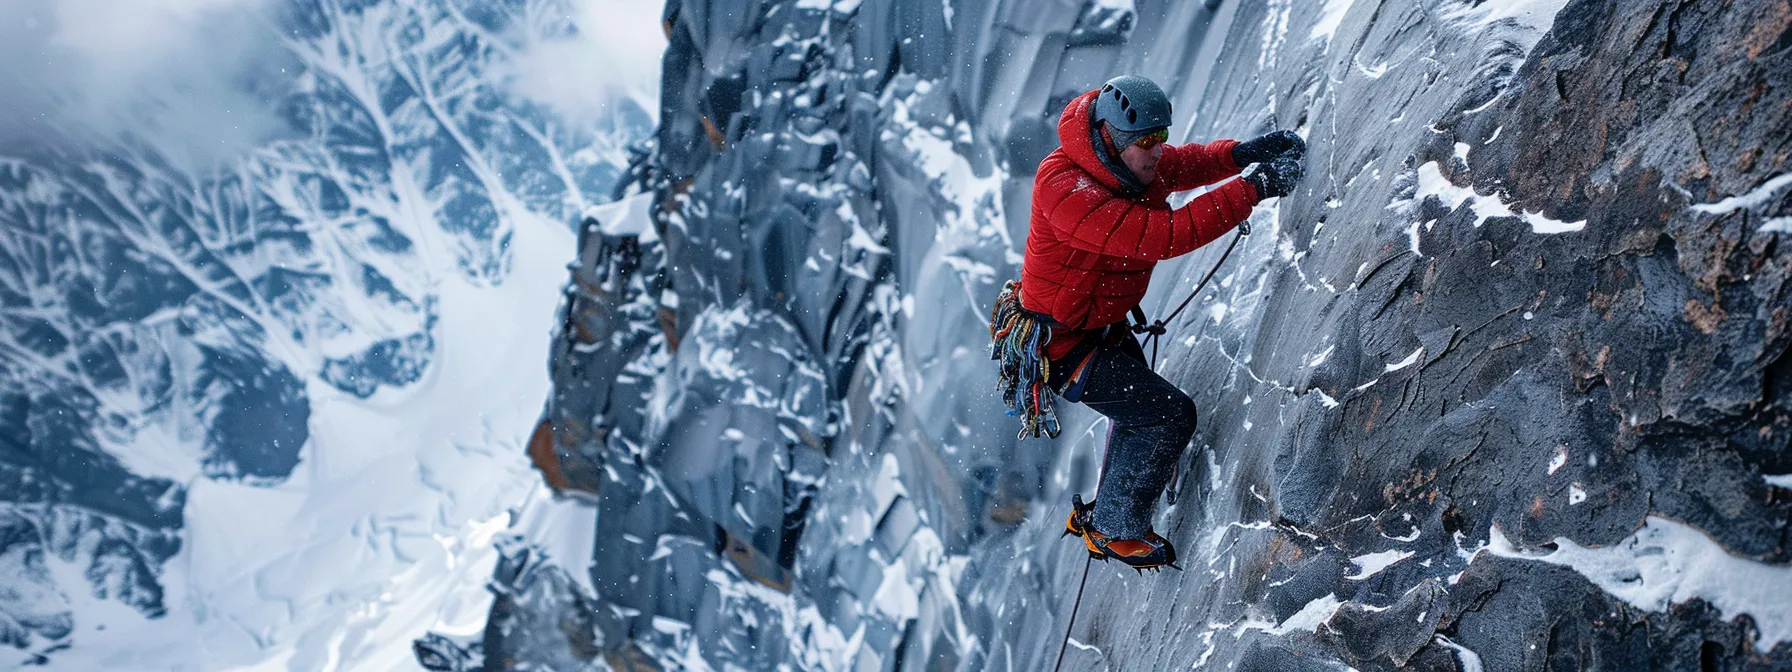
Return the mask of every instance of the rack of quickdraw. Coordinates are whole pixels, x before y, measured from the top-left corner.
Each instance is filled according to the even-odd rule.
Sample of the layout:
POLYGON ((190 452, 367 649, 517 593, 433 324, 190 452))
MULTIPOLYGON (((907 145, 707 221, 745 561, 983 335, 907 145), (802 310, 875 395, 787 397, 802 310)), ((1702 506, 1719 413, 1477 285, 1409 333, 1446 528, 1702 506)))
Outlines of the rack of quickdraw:
POLYGON ((1050 362, 1043 354, 1044 347, 1051 339, 1051 328, 1040 316, 1022 308, 1020 302, 1020 283, 1010 280, 1004 286, 992 310, 990 323, 991 343, 991 358, 999 362, 997 389, 1001 392, 1009 414, 1021 416, 1022 426, 1018 438, 1059 436, 1061 427, 1055 411, 1055 400, 1049 386, 1050 362))

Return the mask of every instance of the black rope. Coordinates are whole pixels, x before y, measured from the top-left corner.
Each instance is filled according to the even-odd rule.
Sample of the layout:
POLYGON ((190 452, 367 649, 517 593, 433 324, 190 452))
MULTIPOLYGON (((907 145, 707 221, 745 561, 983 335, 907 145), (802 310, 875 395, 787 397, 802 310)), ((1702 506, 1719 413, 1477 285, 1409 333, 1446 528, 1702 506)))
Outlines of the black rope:
POLYGON ((1242 238, 1250 232, 1247 224, 1241 223, 1238 227, 1238 231, 1220 258, 1182 302, 1166 317, 1155 321, 1148 325, 1144 324, 1142 309, 1135 307, 1134 314, 1140 323, 1132 327, 1133 333, 1148 333, 1147 340, 1152 346, 1151 366, 1155 371, 1160 337, 1166 333, 1168 324, 1174 320, 1199 294, 1229 257, 1242 238))
POLYGON ((1079 609, 1087 579, 1089 567, 1093 556, 1085 555, 1085 563, 1082 571, 1082 575, 1070 615, 1070 623, 1066 625, 1065 635, 1062 641, 1053 670, 1056 672, 1060 669, 1074 622, 1079 609))
MULTIPOLYGON (((1148 333, 1147 340, 1152 344, 1151 368, 1155 371, 1158 352, 1158 341, 1167 330, 1167 325, 1181 313, 1203 289, 1229 257, 1242 238, 1250 232, 1248 224, 1241 222, 1237 228, 1237 232, 1220 258, 1176 309, 1166 317, 1146 325, 1144 310, 1136 306, 1131 311, 1138 323, 1131 328, 1134 333, 1148 333)), ((1093 555, 1085 555, 1082 575, 1053 669, 1056 672, 1061 669, 1062 662, 1080 605, 1093 555)), ((1105 473, 1105 455, 1101 472, 1105 473)), ((1177 479, 1173 473, 1172 483, 1177 479)))

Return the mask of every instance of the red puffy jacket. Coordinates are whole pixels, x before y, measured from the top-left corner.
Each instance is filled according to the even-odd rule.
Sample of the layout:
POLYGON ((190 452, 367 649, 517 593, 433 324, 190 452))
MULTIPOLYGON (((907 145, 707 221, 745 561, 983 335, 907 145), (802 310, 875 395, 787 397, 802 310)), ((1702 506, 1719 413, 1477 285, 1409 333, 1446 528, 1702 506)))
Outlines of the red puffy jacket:
POLYGON ((1166 200, 1170 193, 1198 188, 1239 173, 1230 153, 1237 142, 1223 139, 1209 144, 1166 145, 1155 180, 1143 195, 1129 198, 1121 193, 1121 181, 1099 160, 1091 141, 1091 117, 1098 91, 1090 91, 1069 103, 1058 124, 1061 146, 1041 162, 1035 181, 1030 226, 1022 268, 1022 307, 1047 315, 1071 329, 1056 329, 1045 353, 1053 360, 1067 355, 1090 331, 1122 320, 1143 298, 1156 262, 1186 254, 1228 232, 1248 217, 1259 196, 1252 184, 1238 179, 1199 197, 1179 209, 1171 209, 1166 200))

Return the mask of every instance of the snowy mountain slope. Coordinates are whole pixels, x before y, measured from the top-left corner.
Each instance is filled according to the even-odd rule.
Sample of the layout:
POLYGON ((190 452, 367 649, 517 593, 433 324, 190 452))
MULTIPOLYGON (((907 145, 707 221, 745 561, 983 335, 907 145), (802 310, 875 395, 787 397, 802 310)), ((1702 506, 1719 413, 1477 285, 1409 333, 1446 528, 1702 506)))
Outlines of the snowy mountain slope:
MULTIPOLYGON (((1070 491, 1091 492, 1105 423, 1075 407, 1058 442, 1017 442, 992 393, 983 319, 1001 281, 1016 275, 1034 164, 1056 144, 1052 123, 1067 99, 1122 71, 1162 81, 1176 102, 1179 139, 1202 140, 1294 127, 1310 139, 1309 177, 1294 195, 1261 208, 1236 256, 1164 340, 1159 369, 1202 406, 1202 427, 1158 527, 1181 544, 1188 572, 1141 578, 1096 566, 1068 650, 1066 669, 1773 669, 1786 663, 1783 586, 1786 559, 1785 255, 1777 238, 1786 215, 1788 13, 1777 3, 1392 0, 1385 2, 710 2, 671 2, 658 149, 644 181, 655 207, 589 230, 558 347, 546 435, 566 487, 596 493, 598 511, 589 586, 527 553, 510 553, 484 648, 494 666, 863 669, 1041 669, 1057 651, 1083 554, 1055 536, 1070 491), (578 622, 570 634, 539 626, 578 622)), ((1213 249, 1161 266, 1146 310, 1164 314, 1218 257, 1213 249)))
MULTIPOLYGON (((490 597, 480 585, 497 560, 492 541, 535 488, 520 449, 548 382, 543 364, 557 286, 574 249, 567 223, 586 206, 606 200, 631 143, 653 123, 627 73, 590 83, 603 97, 554 96, 556 83, 521 81, 512 69, 545 53, 587 55, 616 28, 588 31, 599 12, 567 3, 319 2, 190 10, 239 13, 274 69, 253 82, 252 94, 280 129, 216 163, 196 163, 172 144, 184 139, 147 120, 109 133, 73 120, 0 148, 0 518, 0 661, 47 663, 52 669, 210 669, 267 666, 297 669, 389 669, 410 664, 409 640, 431 627, 466 633, 482 628, 490 597), (601 114, 578 108, 581 99, 606 107, 601 114)), ((46 52, 71 61, 105 54, 53 50, 81 42, 45 13, 46 52)), ((179 77, 141 71, 145 87, 179 77)), ((147 16, 190 11, 146 5, 147 16)))

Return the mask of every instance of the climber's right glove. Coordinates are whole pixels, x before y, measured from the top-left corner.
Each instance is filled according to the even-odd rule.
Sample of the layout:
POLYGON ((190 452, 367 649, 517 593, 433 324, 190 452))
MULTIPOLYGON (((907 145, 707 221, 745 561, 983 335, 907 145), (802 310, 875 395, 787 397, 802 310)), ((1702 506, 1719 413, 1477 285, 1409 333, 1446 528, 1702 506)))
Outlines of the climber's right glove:
POLYGON ((1232 150, 1232 157, 1236 166, 1244 166, 1254 163, 1260 163, 1283 157, 1300 158, 1305 155, 1306 143, 1297 133, 1289 130, 1280 130, 1238 143, 1232 150))
POLYGON ((1282 157, 1253 165, 1242 174, 1242 179, 1255 186, 1259 200, 1285 196, 1292 192, 1295 185, 1304 175, 1304 169, 1299 159, 1291 157, 1282 157))

